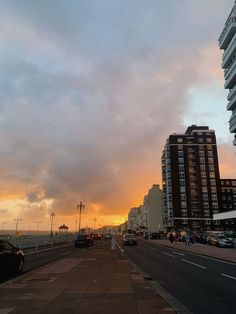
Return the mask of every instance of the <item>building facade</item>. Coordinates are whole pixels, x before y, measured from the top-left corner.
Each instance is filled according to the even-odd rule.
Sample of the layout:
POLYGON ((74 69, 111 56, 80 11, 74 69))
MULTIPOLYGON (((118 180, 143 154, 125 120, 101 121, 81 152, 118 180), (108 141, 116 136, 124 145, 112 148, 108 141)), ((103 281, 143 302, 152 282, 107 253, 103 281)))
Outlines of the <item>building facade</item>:
POLYGON ((166 142, 162 156, 162 173, 163 195, 163 223, 166 230, 188 228, 198 231, 203 230, 217 230, 218 221, 213 221, 213 214, 219 213, 220 187, 220 182, 217 147, 214 129, 209 131, 209 127, 193 125, 187 128, 185 134, 174 134, 170 135, 166 142))
POLYGON ((154 232, 158 232, 163 230, 162 202, 162 190, 158 184, 154 184, 149 190, 148 194, 144 196, 143 204, 138 207, 131 208, 128 215, 128 229, 132 229, 136 232, 147 232, 149 233, 154 232))
POLYGON ((234 133, 234 145, 236 145, 236 3, 234 6, 227 20, 226 20, 224 28, 219 38, 219 45, 220 49, 224 50, 222 61, 222 67, 224 70, 225 86, 224 84, 225 89, 228 89, 229 91, 227 99, 228 99, 227 110, 233 111, 229 121, 229 128, 231 133, 234 133))
POLYGON ((221 186, 221 196, 220 213, 214 215, 213 217, 215 221, 217 221, 222 230, 228 231, 236 231, 236 179, 222 179, 220 180, 221 186))

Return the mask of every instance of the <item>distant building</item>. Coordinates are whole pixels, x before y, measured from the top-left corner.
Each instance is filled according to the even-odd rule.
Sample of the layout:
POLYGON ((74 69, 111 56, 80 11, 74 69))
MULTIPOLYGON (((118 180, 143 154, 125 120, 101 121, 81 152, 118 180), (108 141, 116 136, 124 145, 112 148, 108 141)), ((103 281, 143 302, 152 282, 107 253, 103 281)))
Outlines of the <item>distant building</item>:
POLYGON ((225 89, 229 89, 228 98, 227 96, 228 101, 227 110, 233 111, 231 117, 229 121, 229 128, 231 133, 234 133, 234 145, 236 145, 236 3, 234 6, 227 20, 226 20, 224 28, 219 38, 219 47, 224 50, 222 61, 222 67, 224 70, 225 86, 224 84, 225 89))
POLYGON ((236 231, 236 179, 222 179, 220 180, 221 186, 221 196, 220 213, 213 215, 213 217, 216 222, 221 228, 223 230, 232 230, 236 231))
POLYGON ((131 208, 128 215, 128 228, 136 231, 137 232, 158 232, 163 230, 162 204, 162 191, 159 185, 155 184, 151 188, 146 196, 144 196, 143 204, 138 207, 131 208))
POLYGON ((166 142, 162 156, 162 172, 163 194, 163 217, 166 230, 188 228, 195 230, 217 230, 217 222, 213 222, 213 214, 219 213, 220 185, 220 181, 218 159, 216 139, 214 130, 209 130, 209 126, 199 126, 193 125, 188 127, 185 133, 175 134, 170 135, 166 142))

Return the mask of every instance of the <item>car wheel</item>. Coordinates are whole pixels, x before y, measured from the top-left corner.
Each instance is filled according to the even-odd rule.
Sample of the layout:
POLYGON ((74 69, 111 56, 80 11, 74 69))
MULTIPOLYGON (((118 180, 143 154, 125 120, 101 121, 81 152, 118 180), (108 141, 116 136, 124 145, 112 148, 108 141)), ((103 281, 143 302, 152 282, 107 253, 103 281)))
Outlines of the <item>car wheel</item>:
POLYGON ((24 260, 22 257, 19 261, 19 263, 18 263, 16 271, 18 274, 23 273, 24 269, 24 260))

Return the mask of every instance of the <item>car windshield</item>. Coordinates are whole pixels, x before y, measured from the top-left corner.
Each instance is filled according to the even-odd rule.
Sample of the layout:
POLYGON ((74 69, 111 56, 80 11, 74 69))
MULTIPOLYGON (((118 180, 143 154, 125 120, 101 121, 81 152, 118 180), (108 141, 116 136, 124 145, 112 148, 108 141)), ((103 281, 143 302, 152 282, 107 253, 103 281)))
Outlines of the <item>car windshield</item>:
POLYGON ((134 235, 130 234, 126 234, 125 237, 126 238, 134 238, 134 235))

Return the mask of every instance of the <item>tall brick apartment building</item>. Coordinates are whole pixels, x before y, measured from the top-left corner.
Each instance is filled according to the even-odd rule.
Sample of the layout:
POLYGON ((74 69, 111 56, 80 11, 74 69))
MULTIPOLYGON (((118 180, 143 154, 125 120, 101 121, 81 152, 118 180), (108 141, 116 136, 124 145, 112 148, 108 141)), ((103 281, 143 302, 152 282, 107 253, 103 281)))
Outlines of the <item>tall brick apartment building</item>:
POLYGON ((199 126, 193 125, 187 128, 184 134, 175 134, 170 135, 166 142, 162 156, 162 172, 163 194, 163 225, 169 230, 173 228, 180 229, 186 227, 196 230, 219 230, 219 221, 213 221, 213 214, 217 214, 219 210, 221 195, 220 180, 216 139, 214 130, 210 130, 208 126, 199 126))

